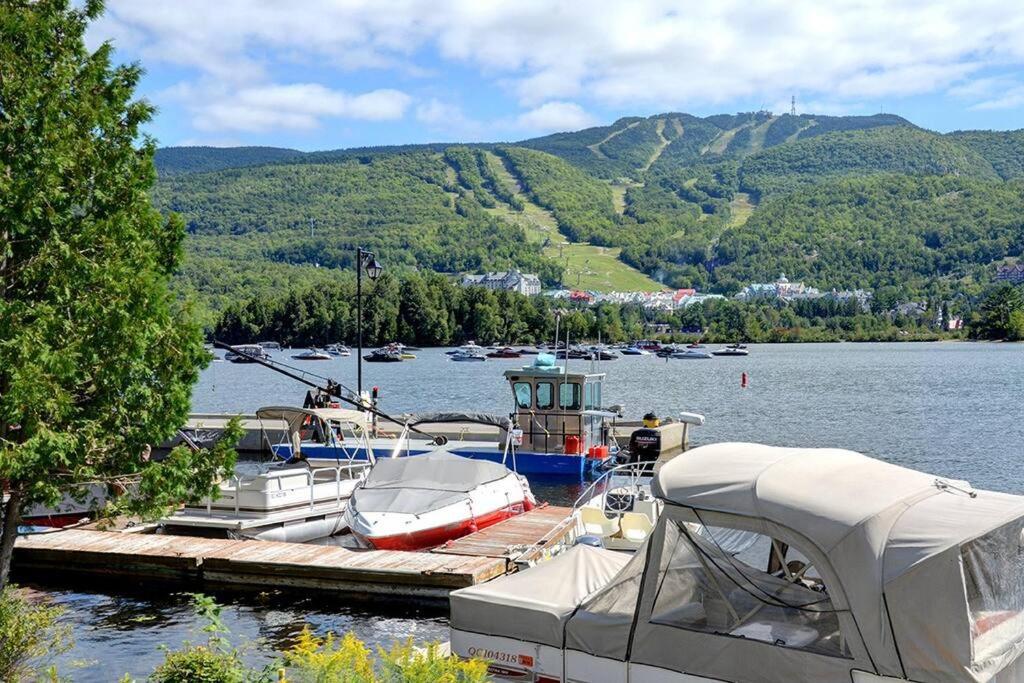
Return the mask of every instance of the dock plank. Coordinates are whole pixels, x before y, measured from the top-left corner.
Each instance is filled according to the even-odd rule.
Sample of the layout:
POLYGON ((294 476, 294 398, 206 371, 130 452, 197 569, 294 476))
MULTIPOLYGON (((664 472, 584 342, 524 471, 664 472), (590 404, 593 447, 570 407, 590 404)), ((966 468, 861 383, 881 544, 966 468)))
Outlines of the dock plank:
POLYGON ((161 534, 129 533, 79 528, 18 538, 14 558, 16 568, 167 579, 200 584, 287 588, 409 596, 444 597, 452 590, 481 583, 515 570, 515 562, 523 561, 522 547, 532 547, 528 557, 539 557, 550 547, 572 535, 574 527, 570 509, 544 506, 464 537, 433 551, 412 552, 358 549, 268 541, 212 539, 161 534))
POLYGON ((542 506, 450 542, 433 550, 433 554, 491 557, 508 561, 533 559, 543 553, 546 548, 564 541, 571 541, 578 530, 570 508, 555 506, 542 506), (523 546, 532 547, 523 558, 523 546))

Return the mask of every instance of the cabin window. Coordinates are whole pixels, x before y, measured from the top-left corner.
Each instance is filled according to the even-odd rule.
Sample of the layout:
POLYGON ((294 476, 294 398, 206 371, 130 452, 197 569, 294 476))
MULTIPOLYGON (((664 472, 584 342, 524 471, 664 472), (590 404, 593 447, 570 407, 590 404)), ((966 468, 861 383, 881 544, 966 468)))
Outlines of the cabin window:
POLYGON ((566 410, 579 410, 581 403, 581 392, 579 383, 561 383, 559 391, 559 404, 561 409, 566 410))
POLYGON ((554 407, 554 391, 553 384, 549 382, 538 382, 536 386, 536 408, 543 410, 548 410, 554 407))
POLYGON ((586 410, 599 410, 601 407, 601 384, 598 382, 584 384, 584 406, 586 410))
POLYGON ((976 663, 995 656, 1018 641, 1024 619, 1024 521, 1017 520, 961 546, 961 554, 973 645, 973 658, 976 663))
POLYGON ((683 525, 670 523, 666 529, 665 546, 651 622, 663 625, 765 642, 777 646, 811 651, 826 655, 850 657, 847 645, 840 632, 838 614, 834 609, 825 586, 806 557, 786 544, 754 532, 717 528, 698 533, 683 525))
POLYGON ((528 409, 532 407, 533 400, 532 395, 532 385, 528 382, 515 382, 513 388, 517 407, 523 409, 528 409))

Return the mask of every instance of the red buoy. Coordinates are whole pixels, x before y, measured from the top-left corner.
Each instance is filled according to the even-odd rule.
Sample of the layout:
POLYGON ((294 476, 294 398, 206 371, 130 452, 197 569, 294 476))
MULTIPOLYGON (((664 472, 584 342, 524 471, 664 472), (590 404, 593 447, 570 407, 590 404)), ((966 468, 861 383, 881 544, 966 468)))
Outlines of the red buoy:
POLYGON ((741 388, 747 388, 748 386, 748 376, 746 372, 742 372, 741 375, 741 379, 740 384, 741 388))

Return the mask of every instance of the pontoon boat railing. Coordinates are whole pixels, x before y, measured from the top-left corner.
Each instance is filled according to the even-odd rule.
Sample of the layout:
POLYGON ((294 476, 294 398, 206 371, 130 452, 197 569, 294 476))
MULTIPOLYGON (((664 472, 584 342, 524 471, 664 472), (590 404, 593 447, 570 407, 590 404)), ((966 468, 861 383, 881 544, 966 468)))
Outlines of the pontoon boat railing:
MULTIPOLYGON (((347 464, 334 467, 309 468, 305 471, 307 487, 310 493, 309 510, 314 510, 316 506, 316 491, 315 487, 317 483, 331 483, 327 481, 317 482, 317 475, 323 472, 334 472, 335 503, 339 508, 342 500, 341 491, 342 471, 350 471, 357 469, 366 469, 370 467, 370 462, 352 462, 347 464)), ((232 477, 231 481, 234 487, 234 513, 237 517, 240 513, 241 488, 242 476, 237 474, 232 477)), ((208 497, 206 507, 207 516, 212 516, 213 498, 208 497)), ((345 479, 354 479, 351 475, 345 479)))

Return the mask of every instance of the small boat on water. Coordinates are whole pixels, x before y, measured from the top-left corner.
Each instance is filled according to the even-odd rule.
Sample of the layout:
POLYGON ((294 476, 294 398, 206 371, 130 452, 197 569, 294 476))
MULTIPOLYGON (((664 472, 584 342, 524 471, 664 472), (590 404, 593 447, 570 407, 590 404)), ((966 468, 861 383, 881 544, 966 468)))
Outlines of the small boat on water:
POLYGON ((516 359, 520 358, 522 354, 510 347, 504 347, 486 354, 487 358, 500 359, 516 359))
POLYGON ((390 347, 383 347, 363 356, 363 360, 367 362, 390 363, 401 362, 405 359, 400 350, 390 347))
POLYGON ((238 352, 228 350, 225 354, 224 359, 233 363, 256 363, 254 359, 267 360, 271 359, 271 355, 261 344, 248 344, 244 345, 237 345, 234 347, 238 352))
POLYGON ((351 356, 351 350, 346 345, 338 343, 332 344, 325 347, 326 352, 333 356, 343 357, 347 357, 351 356))
POLYGON ((316 348, 312 348, 297 354, 293 354, 292 358, 296 360, 311 361, 330 360, 332 357, 330 353, 316 348))
POLYGON ((257 344, 264 349, 269 350, 283 350, 279 342, 273 341, 262 341, 257 344))
POLYGON ((737 343, 712 351, 711 353, 716 356, 746 356, 750 353, 745 345, 737 343))
POLYGON ((670 357, 674 359, 710 359, 713 357, 711 353, 702 348, 695 348, 687 347, 685 349, 671 353, 670 357))
POLYGON ((627 356, 635 356, 650 355, 651 352, 645 349, 634 346, 629 346, 624 348, 620 352, 621 354, 627 356))
POLYGON ((479 362, 487 360, 487 356, 482 348, 477 345, 473 342, 469 343, 461 347, 450 354, 451 360, 461 362, 479 362))
POLYGON ((504 464, 464 458, 442 449, 432 452, 414 457, 396 457, 378 460, 366 478, 353 492, 346 510, 345 519, 352 533, 361 543, 376 549, 414 551, 438 546, 534 508, 536 501, 525 478, 508 469, 504 464))
POLYGON ((642 550, 631 555, 582 545, 532 568, 450 594, 451 650, 456 656, 488 658, 493 680, 709 682, 738 683, 898 683, 964 683, 1020 681, 1024 670, 1024 604, 1019 596, 1024 574, 1019 552, 1024 521, 1024 497, 975 489, 969 484, 903 468, 845 450, 791 448, 735 443, 702 446, 661 466, 650 486, 663 508, 642 550))

